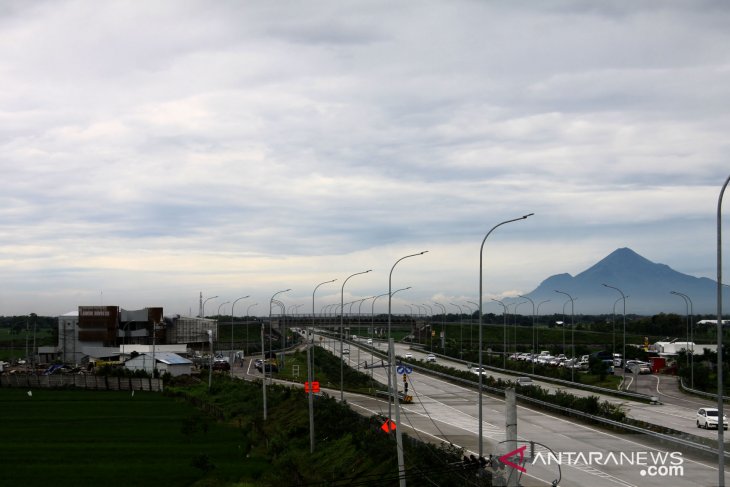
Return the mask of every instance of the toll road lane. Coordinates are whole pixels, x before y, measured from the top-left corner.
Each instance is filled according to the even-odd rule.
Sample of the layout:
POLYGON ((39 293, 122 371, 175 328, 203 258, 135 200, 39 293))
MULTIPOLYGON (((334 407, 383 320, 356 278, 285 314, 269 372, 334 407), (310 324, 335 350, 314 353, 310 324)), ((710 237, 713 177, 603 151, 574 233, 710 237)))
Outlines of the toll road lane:
MULTIPOLYGON (((562 457, 562 486, 664 486, 712 486, 717 477, 716 467, 692 456, 655 446, 652 438, 641 435, 616 435, 563 418, 519 406, 518 411, 520 441, 535 441, 546 445, 562 457)), ((477 429, 477 392, 415 372, 409 376, 414 403, 402 406, 402 425, 416 432, 437 437, 461 446, 473 452, 478 452, 477 429)), ((483 416, 486 420, 483 425, 485 440, 485 452, 504 454, 504 400, 485 395, 483 416)), ((551 462, 548 451, 544 450, 535 463, 529 464, 525 475, 538 477, 533 485, 544 485, 555 479, 556 460, 551 462)), ((379 402, 377 408, 370 408, 348 393, 350 403, 378 414, 387 414, 387 403, 379 402)), ((387 384, 385 369, 375 369, 370 371, 376 380, 387 384)), ((530 485, 530 481, 523 479, 523 484, 530 485)))

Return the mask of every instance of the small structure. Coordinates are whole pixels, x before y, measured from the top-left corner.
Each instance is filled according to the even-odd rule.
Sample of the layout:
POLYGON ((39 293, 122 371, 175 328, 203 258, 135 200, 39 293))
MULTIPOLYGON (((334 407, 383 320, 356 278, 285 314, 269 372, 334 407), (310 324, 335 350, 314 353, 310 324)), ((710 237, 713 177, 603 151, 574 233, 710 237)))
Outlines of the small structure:
POLYGON ((149 353, 144 353, 126 361, 124 367, 132 371, 139 370, 144 370, 151 375, 153 372, 153 363, 156 363, 156 367, 160 374, 169 373, 173 376, 186 375, 190 375, 193 362, 174 353, 155 353, 153 359, 153 354, 149 353))

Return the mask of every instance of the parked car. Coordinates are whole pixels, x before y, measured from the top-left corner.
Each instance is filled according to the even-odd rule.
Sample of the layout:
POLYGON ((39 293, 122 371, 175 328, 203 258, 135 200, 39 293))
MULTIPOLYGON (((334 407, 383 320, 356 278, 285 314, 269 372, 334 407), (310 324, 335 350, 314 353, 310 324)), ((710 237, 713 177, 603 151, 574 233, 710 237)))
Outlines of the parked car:
POLYGON ((426 362, 436 362, 436 358, 434 354, 428 354, 426 357, 426 362))
POLYGON ((213 364, 213 370, 228 371, 231 369, 229 362, 224 360, 215 360, 213 364))
POLYGON ((623 371, 628 372, 635 373, 635 369, 639 374, 651 374, 651 368, 649 364, 645 362, 643 362, 636 360, 627 360, 623 371))
MULTIPOLYGON (((719 413, 717 408, 709 408, 700 408, 696 415, 696 423, 697 427, 706 429, 711 428, 718 428, 719 423, 718 419, 719 413)), ((727 416, 723 415, 723 429, 728 430, 728 423, 727 416)))

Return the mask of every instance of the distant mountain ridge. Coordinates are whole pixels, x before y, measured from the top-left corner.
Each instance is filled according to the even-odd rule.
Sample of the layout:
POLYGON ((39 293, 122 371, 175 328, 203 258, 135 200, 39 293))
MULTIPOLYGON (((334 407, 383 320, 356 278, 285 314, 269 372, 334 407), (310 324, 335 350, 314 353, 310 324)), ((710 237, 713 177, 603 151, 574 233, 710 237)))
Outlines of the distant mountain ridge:
MULTIPOLYGON (((566 273, 553 275, 546 279, 534 290, 526 295, 536 303, 548 299, 553 302, 552 310, 556 308, 555 303, 559 301, 558 312, 562 312, 564 302, 568 299, 567 313, 570 309, 569 299, 555 290, 567 293, 574 299, 575 314, 608 314, 613 312, 615 301, 621 299, 621 294, 615 290, 604 286, 603 283, 618 288, 627 296, 626 312, 630 314, 651 315, 663 312, 685 312, 686 306, 682 298, 670 293, 674 291, 685 294, 692 300, 694 314, 716 313, 716 281, 706 278, 699 278, 676 271, 666 265, 652 262, 628 248, 619 248, 594 265, 575 276, 566 273)), ((616 305, 616 313, 623 311, 620 300, 616 305)))

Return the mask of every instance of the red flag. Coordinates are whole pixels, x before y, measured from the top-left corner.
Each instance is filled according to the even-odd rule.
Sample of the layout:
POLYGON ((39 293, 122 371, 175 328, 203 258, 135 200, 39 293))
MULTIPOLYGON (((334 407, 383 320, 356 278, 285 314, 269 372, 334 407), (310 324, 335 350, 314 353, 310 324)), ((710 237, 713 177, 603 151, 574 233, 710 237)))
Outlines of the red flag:
POLYGON ((381 428, 384 432, 389 433, 395 430, 396 428, 396 424, 390 420, 387 420, 382 424, 381 428))

